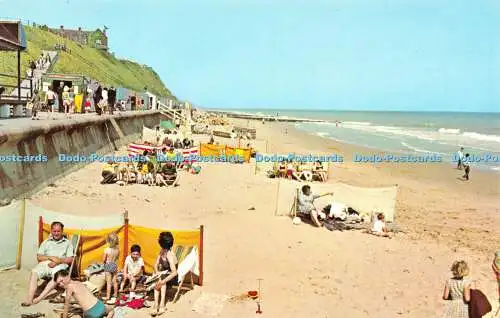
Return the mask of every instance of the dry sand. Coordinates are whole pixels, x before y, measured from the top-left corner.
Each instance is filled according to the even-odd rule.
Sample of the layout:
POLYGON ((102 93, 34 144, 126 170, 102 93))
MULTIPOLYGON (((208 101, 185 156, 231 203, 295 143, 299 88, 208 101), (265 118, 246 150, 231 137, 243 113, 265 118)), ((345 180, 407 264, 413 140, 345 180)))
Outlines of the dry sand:
MULTIPOLYGON (((346 162, 335 166, 330 182, 340 181, 361 186, 377 186, 399 183, 396 222, 406 231, 389 240, 354 231, 332 232, 307 225, 293 226, 289 217, 274 217, 275 182, 254 174, 254 165, 204 164, 200 175, 181 174, 181 187, 167 189, 142 185, 119 186, 115 185, 100 185, 100 164, 92 164, 58 181, 56 187, 46 188, 33 197, 34 203, 50 210, 89 216, 128 211, 132 222, 154 227, 175 228, 191 228, 205 224, 204 285, 182 296, 176 304, 168 304, 167 317, 205 317, 192 311, 193 304, 203 293, 236 296, 258 287, 257 279, 262 278, 262 317, 440 317, 445 304, 441 299, 444 280, 449 276, 449 267, 454 260, 463 259, 470 263, 472 277, 497 309, 497 285, 491 270, 493 252, 500 247, 500 217, 498 213, 499 175, 472 170, 470 182, 457 180, 461 173, 448 165, 363 165, 346 162)), ((289 124, 249 122, 256 127, 261 151, 268 140, 268 152, 325 153, 341 153, 349 161, 353 152, 370 152, 366 150, 298 132, 289 124), (283 134, 285 126, 289 133, 283 134)), ((23 270, 0 273, 2 284, 0 296, 4 303, 2 311, 18 318, 20 312, 44 312, 51 318, 53 306, 45 302, 26 310, 17 306, 26 294, 28 272, 23 270)), ((240 300, 226 303, 220 317, 255 317, 256 302, 240 300)), ((246 125, 246 120, 238 123, 246 125)))

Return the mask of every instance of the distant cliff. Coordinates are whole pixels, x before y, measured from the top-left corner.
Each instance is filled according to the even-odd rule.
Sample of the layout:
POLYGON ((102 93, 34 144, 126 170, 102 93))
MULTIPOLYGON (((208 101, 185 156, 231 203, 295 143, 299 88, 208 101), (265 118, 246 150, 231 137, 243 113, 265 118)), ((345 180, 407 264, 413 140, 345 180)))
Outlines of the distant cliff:
MULTIPOLYGON (((55 72, 77 74, 85 75, 106 85, 113 85, 116 87, 125 87, 137 91, 143 91, 145 86, 151 92, 160 96, 173 96, 159 76, 151 67, 127 60, 121 60, 116 58, 111 54, 105 51, 93 48, 61 37, 40 27, 33 27, 25 26, 26 35, 28 42, 28 51, 22 54, 22 75, 24 78, 28 64, 30 59, 34 60, 40 55, 42 50, 54 50, 55 45, 65 44, 66 51, 59 51, 59 58, 52 71, 55 72)), ((16 54, 9 52, 0 52, 0 73, 16 74, 17 66, 16 54)), ((16 79, 9 79, 8 83, 16 84, 16 79)), ((2 82, 7 81, 2 78, 2 82)))

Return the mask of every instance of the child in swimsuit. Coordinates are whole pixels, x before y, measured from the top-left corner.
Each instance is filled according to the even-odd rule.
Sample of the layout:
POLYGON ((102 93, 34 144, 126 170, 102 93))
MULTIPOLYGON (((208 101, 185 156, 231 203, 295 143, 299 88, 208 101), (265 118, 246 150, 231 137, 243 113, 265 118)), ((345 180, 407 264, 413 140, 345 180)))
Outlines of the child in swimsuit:
POLYGON ((117 264, 120 252, 119 251, 119 239, 116 233, 112 233, 107 237, 106 242, 108 243, 109 247, 105 249, 103 263, 104 261, 104 269, 106 280, 106 297, 102 299, 107 300, 109 304, 114 304, 118 295, 118 288, 117 273, 118 269, 117 264), (114 297, 110 299, 111 293, 111 284, 113 284, 114 292, 114 297))
POLYGON ((158 242, 161 248, 160 253, 156 261, 154 268, 156 273, 161 272, 165 272, 157 283, 154 289, 154 303, 151 315, 153 316, 160 315, 165 312, 165 302, 167 285, 173 282, 177 274, 177 264, 178 262, 176 256, 172 251, 174 240, 173 236, 171 232, 161 232, 158 239, 158 242))
POLYGON ((112 318, 112 308, 107 306, 93 295, 83 283, 71 280, 68 270, 61 270, 54 274, 53 278, 56 284, 65 289, 66 293, 64 310, 61 317, 67 317, 71 298, 74 298, 78 303, 84 312, 83 317, 88 318, 102 318, 109 314, 112 318))

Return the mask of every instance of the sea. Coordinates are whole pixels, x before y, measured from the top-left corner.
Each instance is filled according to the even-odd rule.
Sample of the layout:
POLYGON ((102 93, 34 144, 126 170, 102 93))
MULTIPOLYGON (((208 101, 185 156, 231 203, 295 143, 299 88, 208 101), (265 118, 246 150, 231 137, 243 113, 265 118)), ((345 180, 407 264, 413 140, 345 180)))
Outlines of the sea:
POLYGON ((301 110, 282 110, 242 109, 233 111, 241 113, 275 116, 282 118, 295 118, 320 120, 324 122, 300 123, 295 124, 297 129, 325 138, 336 140, 341 142, 399 154, 428 155, 439 155, 443 161, 456 166, 456 154, 460 147, 464 147, 464 152, 474 156, 473 166, 483 169, 500 172, 500 113, 442 112, 366 111, 301 110))

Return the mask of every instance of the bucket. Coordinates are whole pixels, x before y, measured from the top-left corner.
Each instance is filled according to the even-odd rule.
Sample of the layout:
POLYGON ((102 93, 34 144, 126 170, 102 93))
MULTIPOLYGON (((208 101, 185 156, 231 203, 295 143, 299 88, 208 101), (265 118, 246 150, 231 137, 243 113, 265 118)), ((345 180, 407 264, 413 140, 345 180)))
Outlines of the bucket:
POLYGON ((10 118, 10 105, 0 105, 0 118, 10 118))

